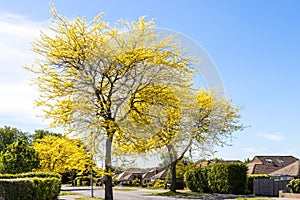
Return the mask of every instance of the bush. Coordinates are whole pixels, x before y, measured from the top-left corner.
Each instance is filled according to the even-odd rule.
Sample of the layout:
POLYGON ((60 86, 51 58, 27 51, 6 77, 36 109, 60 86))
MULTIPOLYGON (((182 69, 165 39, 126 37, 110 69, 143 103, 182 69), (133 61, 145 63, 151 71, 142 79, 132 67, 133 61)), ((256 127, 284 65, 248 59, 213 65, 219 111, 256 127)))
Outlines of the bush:
POLYGON ((30 199, 41 200, 49 200, 54 199, 59 195, 61 186, 61 180, 56 178, 25 178, 23 179, 4 179, 0 180, 0 195, 6 199, 4 200, 26 200, 30 199))
POLYGON ((32 177, 41 178, 56 178, 61 179, 62 176, 59 174, 51 172, 27 172, 29 173, 13 174, 0 174, 0 179, 9 179, 26 178, 34 178, 32 177))
POLYGON ((204 167, 197 168, 193 170, 187 171, 185 175, 185 181, 188 187, 191 191, 198 192, 207 192, 222 193, 243 194, 245 193, 247 180, 247 167, 242 164, 231 163, 229 164, 222 163, 220 164, 215 164, 204 167))
POLYGON ((141 184, 141 180, 140 179, 136 179, 132 181, 132 185, 136 187, 140 186, 141 184))
POLYGON ((209 192, 210 190, 208 185, 207 172, 208 168, 206 167, 201 167, 193 170, 190 170, 186 172, 184 178, 188 188, 192 191, 195 192, 209 192))
POLYGON ((300 193, 300 179, 294 179, 293 181, 292 179, 286 187, 291 190, 290 191, 290 192, 295 193, 300 193))
MULTIPOLYGON (((90 186, 90 177, 88 176, 79 176, 81 177, 76 177, 75 180, 74 180, 77 186, 90 186)), ((94 184, 97 180, 93 179, 94 184)))
POLYGON ((164 182, 166 181, 162 180, 158 179, 159 180, 156 180, 153 186, 155 188, 164 188, 166 183, 164 182))

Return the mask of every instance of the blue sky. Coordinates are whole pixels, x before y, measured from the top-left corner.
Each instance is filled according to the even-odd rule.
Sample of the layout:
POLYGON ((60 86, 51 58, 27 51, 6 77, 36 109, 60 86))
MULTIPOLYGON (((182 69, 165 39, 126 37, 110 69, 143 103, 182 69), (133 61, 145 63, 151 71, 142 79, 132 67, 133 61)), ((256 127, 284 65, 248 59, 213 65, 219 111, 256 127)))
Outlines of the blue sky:
MULTIPOLYGON (((226 159, 240 159, 251 158, 255 155, 293 155, 300 158, 299 145, 300 138, 298 128, 300 108, 299 104, 300 100, 299 88, 300 84, 299 74, 300 42, 300 2, 295 0, 282 1, 254 0, 249 1, 231 0, 218 1, 212 0, 176 1, 166 0, 140 1, 136 0, 126 1, 99 0, 91 1, 52 1, 60 14, 72 18, 76 15, 85 16, 91 19, 100 12, 105 12, 104 20, 113 22, 121 18, 129 21, 137 20, 139 16, 146 15, 147 19, 156 18, 157 26, 174 30, 187 35, 203 46, 210 55, 217 67, 223 80, 227 97, 232 98, 235 105, 243 106, 242 117, 242 122, 250 127, 235 135, 231 142, 232 146, 220 148, 214 157, 220 157, 226 159)), ((49 1, 35 1, 31 0, 23 1, 0 1, 0 126, 7 125, 31 132, 36 129, 47 127, 47 123, 34 116, 39 112, 33 109, 33 99, 38 95, 33 87, 28 85, 28 78, 30 74, 22 69, 23 64, 31 64, 35 55, 29 50, 32 39, 37 38, 40 30, 46 28, 49 17, 49 1)))

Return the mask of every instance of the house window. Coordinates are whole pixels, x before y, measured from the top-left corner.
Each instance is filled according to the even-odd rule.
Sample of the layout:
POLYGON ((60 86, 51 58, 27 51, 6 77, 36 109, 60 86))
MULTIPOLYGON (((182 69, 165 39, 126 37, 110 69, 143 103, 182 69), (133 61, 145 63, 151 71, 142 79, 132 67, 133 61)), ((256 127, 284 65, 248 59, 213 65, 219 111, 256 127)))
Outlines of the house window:
POLYGON ((284 162, 281 158, 277 158, 277 161, 281 164, 285 163, 284 162))
POLYGON ((273 160, 269 158, 264 159, 269 163, 273 163, 273 160))

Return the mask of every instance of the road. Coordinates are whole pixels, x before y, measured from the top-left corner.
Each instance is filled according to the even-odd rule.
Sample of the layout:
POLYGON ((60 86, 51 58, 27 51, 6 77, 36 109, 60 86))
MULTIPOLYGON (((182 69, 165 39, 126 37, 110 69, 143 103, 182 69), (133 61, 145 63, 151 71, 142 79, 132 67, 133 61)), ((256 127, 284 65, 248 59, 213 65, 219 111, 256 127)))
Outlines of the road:
MULTIPOLYGON (((173 200, 177 198, 173 197, 165 197, 153 195, 151 193, 155 192, 155 190, 137 189, 128 189, 130 190, 119 188, 114 190, 113 195, 114 193, 114 200, 166 200, 173 200)), ((90 188, 86 187, 75 187, 63 186, 61 191, 67 191, 76 193, 81 195, 72 196, 68 196, 68 195, 59 197, 60 200, 72 200, 81 196, 84 197, 91 197, 91 192, 90 188)), ((104 198, 104 190, 101 188, 97 187, 95 188, 94 189, 94 197, 97 197, 104 198)), ((180 198, 180 200, 185 200, 184 198, 180 198)), ((160 190, 158 191, 162 192, 165 190, 160 190)))
MULTIPOLYGON (((154 195, 150 194, 156 192, 155 190, 140 189, 120 188, 115 188, 113 194, 114 192, 114 200, 191 200, 191 198, 186 198, 167 197, 154 195)), ((59 196, 58 200, 75 200, 75 198, 84 197, 91 197, 91 192, 90 188, 86 187, 77 187, 63 186, 61 191, 67 191, 76 193, 79 195, 73 195, 59 196)), ((222 195, 207 196, 196 198, 192 198, 193 199, 213 200, 230 199, 234 199, 240 197, 248 197, 246 196, 228 195, 224 194, 222 195)), ((103 188, 99 187, 95 187, 97 188, 94 188, 94 197, 97 197, 104 198, 104 192, 103 188)), ((285 198, 265 198, 263 199, 270 200, 289 200, 291 199, 285 198)), ((163 192, 168 190, 157 190, 157 192, 163 192)), ((254 196, 249 196, 252 197, 254 196)))

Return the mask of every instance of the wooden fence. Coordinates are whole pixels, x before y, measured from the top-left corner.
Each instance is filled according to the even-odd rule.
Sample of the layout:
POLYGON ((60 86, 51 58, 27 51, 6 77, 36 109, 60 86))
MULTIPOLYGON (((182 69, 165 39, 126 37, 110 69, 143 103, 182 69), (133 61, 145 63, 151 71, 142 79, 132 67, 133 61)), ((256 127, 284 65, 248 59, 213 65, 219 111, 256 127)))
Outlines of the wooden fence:
POLYGON ((284 190, 285 192, 289 192, 289 189, 286 188, 286 185, 291 181, 289 180, 279 180, 271 179, 265 178, 267 179, 262 178, 264 179, 254 179, 253 182, 253 191, 254 195, 269 196, 278 196, 280 190, 284 190))

